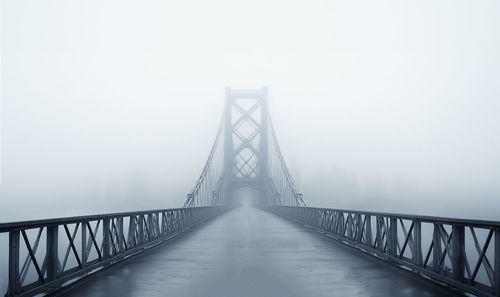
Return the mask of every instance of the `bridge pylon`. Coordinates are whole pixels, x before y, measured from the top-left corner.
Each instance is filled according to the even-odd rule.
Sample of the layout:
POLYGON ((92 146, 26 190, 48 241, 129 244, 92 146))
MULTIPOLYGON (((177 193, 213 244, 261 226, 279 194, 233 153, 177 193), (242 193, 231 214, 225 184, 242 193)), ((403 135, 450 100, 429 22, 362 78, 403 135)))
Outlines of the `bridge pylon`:
POLYGON ((268 91, 267 87, 255 90, 237 90, 226 87, 225 94, 225 105, 223 115, 216 138, 205 166, 193 189, 188 196, 183 206, 224 205, 233 204, 233 193, 240 188, 250 188, 259 192, 259 204, 272 205, 289 205, 304 206, 305 204, 290 175, 279 147, 272 125, 268 107, 268 91))
POLYGON ((259 191, 260 195, 261 203, 266 203, 268 194, 266 187, 268 176, 268 162, 267 158, 268 150, 268 129, 267 120, 268 116, 267 97, 268 92, 266 86, 258 90, 234 90, 230 88, 226 88, 226 99, 224 115, 224 154, 225 180, 227 184, 225 188, 225 204, 231 203, 233 192, 240 188, 251 188, 259 191))

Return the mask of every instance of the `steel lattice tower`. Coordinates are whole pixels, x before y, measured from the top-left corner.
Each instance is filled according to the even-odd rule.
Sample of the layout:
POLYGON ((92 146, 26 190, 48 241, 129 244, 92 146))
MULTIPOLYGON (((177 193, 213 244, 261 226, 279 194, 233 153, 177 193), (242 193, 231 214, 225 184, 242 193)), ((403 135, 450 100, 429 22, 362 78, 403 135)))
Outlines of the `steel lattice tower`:
POLYGON ((305 205, 289 172, 276 139, 268 109, 268 94, 267 87, 255 90, 234 90, 226 87, 225 98, 225 108, 218 132, 207 161, 193 189, 188 196, 183 206, 223 205, 232 204, 232 194, 239 188, 251 188, 257 190, 260 194, 260 203, 270 205, 305 205))

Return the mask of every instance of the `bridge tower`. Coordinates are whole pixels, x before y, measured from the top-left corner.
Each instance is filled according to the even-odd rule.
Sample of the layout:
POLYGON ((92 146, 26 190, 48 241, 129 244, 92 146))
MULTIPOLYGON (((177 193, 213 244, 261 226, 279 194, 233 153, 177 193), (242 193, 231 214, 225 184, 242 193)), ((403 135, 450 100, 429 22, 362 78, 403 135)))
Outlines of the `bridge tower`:
POLYGON ((305 204, 289 172, 277 141, 268 110, 267 97, 267 87, 255 90, 237 90, 226 88, 225 96, 226 101, 222 119, 214 142, 207 161, 192 190, 187 196, 184 207, 232 204, 232 195, 236 190, 242 188, 249 188, 259 191, 260 203, 267 205, 283 205, 304 206, 305 204))
POLYGON ((267 87, 256 90, 234 90, 230 88, 226 88, 225 96, 226 98, 224 116, 224 171, 226 185, 224 195, 225 199, 224 204, 229 204, 234 191, 240 188, 251 188, 257 190, 260 194, 261 203, 266 203, 267 191, 268 167, 268 128, 267 87))

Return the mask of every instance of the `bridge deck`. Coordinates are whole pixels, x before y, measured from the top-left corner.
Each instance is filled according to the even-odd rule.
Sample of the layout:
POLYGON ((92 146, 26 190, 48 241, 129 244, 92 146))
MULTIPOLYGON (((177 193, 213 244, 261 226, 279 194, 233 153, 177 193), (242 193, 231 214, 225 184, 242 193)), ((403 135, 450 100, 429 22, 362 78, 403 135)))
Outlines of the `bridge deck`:
POLYGON ((277 216, 255 208, 243 207, 229 212, 190 233, 137 257, 130 259, 96 274, 77 286, 60 295, 65 296, 118 296, 122 297, 133 296, 215 296, 219 297, 228 296, 363 296, 444 296, 445 292, 394 267, 387 265, 363 255, 314 232, 291 223, 277 216))

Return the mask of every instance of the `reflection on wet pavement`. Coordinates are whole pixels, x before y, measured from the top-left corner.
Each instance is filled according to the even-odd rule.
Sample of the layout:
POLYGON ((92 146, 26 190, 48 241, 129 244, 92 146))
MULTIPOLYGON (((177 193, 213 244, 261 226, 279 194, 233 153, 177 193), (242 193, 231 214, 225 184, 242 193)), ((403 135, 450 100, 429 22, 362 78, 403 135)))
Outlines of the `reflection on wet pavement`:
POLYGON ((151 297, 164 296, 215 296, 219 297, 240 296, 285 296, 289 297, 302 296, 443 296, 444 291, 414 277, 410 277, 399 269, 376 261, 314 232, 262 210, 250 207, 242 207, 233 210, 211 221, 189 233, 138 256, 100 272, 77 287, 65 292, 62 296, 128 297, 137 296, 151 297))

